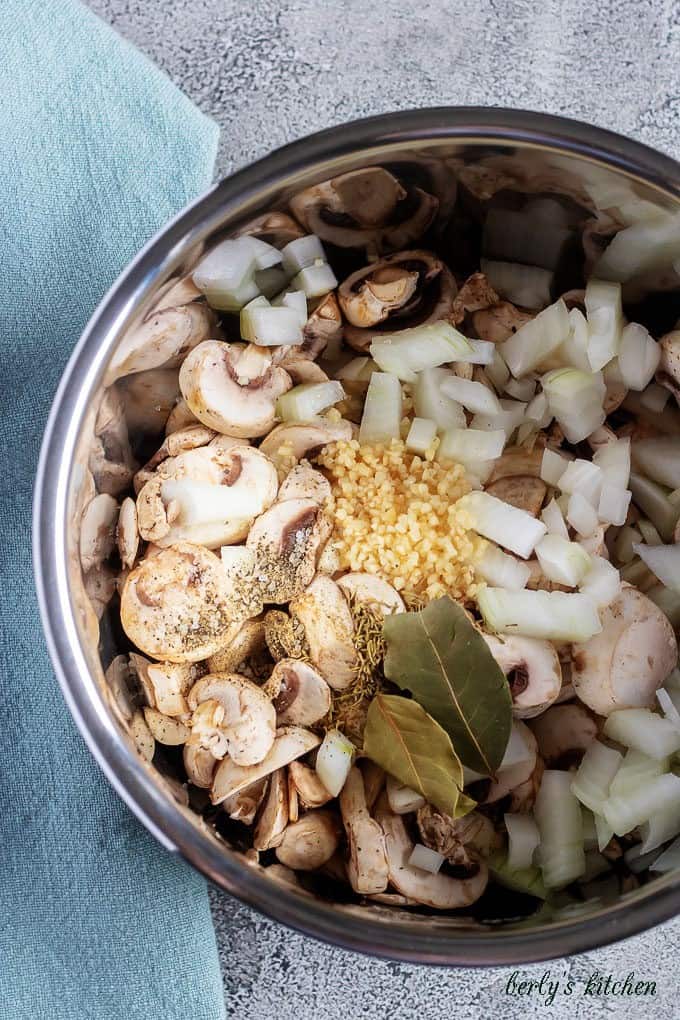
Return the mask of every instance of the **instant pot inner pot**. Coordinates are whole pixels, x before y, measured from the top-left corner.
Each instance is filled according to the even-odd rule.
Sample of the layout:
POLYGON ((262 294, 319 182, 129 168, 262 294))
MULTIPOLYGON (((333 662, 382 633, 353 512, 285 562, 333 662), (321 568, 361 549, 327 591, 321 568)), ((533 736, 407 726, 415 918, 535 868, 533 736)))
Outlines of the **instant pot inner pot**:
MULTIPOLYGON (((211 235, 192 243, 151 283, 117 343, 82 430, 71 479, 71 595, 83 647, 111 715, 136 754, 148 757, 150 753, 133 722, 144 691, 131 689, 121 657, 134 650, 120 626, 117 578, 123 568, 115 549, 106 563, 82 570, 83 539, 75 525, 96 490, 119 501, 134 491, 134 475, 167 440, 168 431, 190 420, 180 402, 177 367, 184 350, 164 363, 157 353, 163 310, 200 299, 188 276, 201 253, 223 238, 249 231, 277 244, 286 238, 286 217, 294 210, 323 241, 330 262, 339 281, 366 264, 366 258, 412 247, 431 251, 445 259, 459 284, 487 258, 542 267, 554 272, 553 297, 582 288, 591 270, 623 282, 627 317, 648 327, 657 336, 672 328, 680 316, 680 282, 674 266, 680 252, 673 199, 659 189, 595 161, 538 148, 499 146, 472 139, 456 144, 432 141, 401 151, 393 145, 359 158, 352 154, 263 190, 263 195, 228 207, 211 235), (628 230, 628 244, 601 262, 613 238, 628 230), (146 332, 150 346, 144 362, 128 356, 146 332), (372 184, 382 167, 384 188, 377 196, 372 184)), ((300 873, 298 888, 285 894, 322 900, 353 916, 368 917, 384 925, 403 923, 438 932, 493 931, 554 925, 567 919, 597 915, 613 903, 642 896, 640 885, 661 880, 633 876, 623 867, 600 882, 594 878, 587 901, 552 908, 526 895, 494 885, 472 909, 448 914, 404 905, 398 896, 361 901, 332 867, 324 875, 300 873)), ((187 784, 180 747, 157 745, 145 767, 159 797, 169 799, 224 855, 239 854, 245 868, 265 870, 274 859, 272 850, 259 855, 249 849, 248 829, 211 804, 206 790, 187 784)), ((238 319, 225 314, 221 325, 227 337, 238 337, 238 319)), ((282 894, 281 879, 275 867, 270 874, 273 897, 282 894)))

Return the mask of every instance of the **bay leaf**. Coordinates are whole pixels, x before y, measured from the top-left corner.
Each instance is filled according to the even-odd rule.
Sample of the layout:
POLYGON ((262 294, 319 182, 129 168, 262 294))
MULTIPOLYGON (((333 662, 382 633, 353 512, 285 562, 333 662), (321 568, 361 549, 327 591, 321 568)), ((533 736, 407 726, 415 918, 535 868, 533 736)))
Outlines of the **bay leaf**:
POLYGON ((378 694, 372 700, 368 710, 364 734, 363 750, 368 757, 403 784, 416 791, 441 811, 455 817, 461 817, 474 807, 475 803, 463 794, 463 769, 446 732, 416 701, 395 695, 378 694))
POLYGON ((384 635, 387 646, 384 668, 385 676, 403 690, 407 690, 447 732, 460 759, 465 766, 483 775, 492 776, 500 765, 508 743, 512 720, 512 702, 508 682, 481 635, 470 620, 464 609, 449 596, 430 602, 423 610, 388 616, 384 622, 384 635))

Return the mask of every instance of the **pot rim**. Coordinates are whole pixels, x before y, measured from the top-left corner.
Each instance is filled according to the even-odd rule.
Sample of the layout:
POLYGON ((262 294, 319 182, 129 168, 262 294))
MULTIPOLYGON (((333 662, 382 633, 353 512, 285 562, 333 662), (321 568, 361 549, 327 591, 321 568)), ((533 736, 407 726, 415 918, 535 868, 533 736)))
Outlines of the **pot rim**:
POLYGON ((271 918, 339 947, 412 963, 464 966, 505 965, 539 961, 603 946, 651 927, 680 913, 680 881, 669 874, 584 919, 567 919, 530 930, 494 929, 478 932, 453 927, 443 931, 421 919, 385 921, 316 899, 273 882, 192 823, 177 803, 149 778, 148 769, 118 729, 89 670, 79 638, 69 592, 67 558, 68 490, 76 444, 90 400, 102 379, 108 355, 146 293, 225 218, 244 215, 289 179, 313 170, 333 176, 333 162, 352 153, 380 160, 411 142, 475 141, 531 147, 575 156, 624 171, 675 200, 680 201, 680 164, 671 158, 617 134, 570 119, 527 111, 488 107, 443 107, 409 110, 353 121, 305 137, 273 152, 222 180, 160 230, 121 274, 96 309, 71 356, 54 399, 44 435, 34 490, 33 557, 38 601, 49 653, 67 705, 88 747, 112 786, 142 823, 166 849, 178 853, 221 888, 271 918))

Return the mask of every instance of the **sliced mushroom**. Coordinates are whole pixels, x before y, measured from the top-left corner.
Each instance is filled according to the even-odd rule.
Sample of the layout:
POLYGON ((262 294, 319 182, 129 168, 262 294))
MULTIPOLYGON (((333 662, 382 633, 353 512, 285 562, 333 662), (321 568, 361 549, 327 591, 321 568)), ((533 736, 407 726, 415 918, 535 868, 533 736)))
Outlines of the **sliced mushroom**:
POLYGON ((290 773, 287 773, 286 780, 288 796, 288 821, 291 823, 297 822, 299 817, 299 800, 296 788, 290 776, 290 773))
POLYGON ((213 548, 237 542, 245 538, 254 519, 273 504, 278 488, 278 479, 275 467, 258 449, 237 445, 226 448, 211 444, 165 460, 141 489, 137 501, 138 528, 142 537, 162 547, 188 542, 213 548))
POLYGON ((276 856, 280 863, 294 870, 311 871, 322 867, 334 854, 338 846, 340 838, 340 830, 336 816, 326 809, 318 809, 307 813, 295 823, 288 825, 276 850, 276 856))
POLYGON ((284 603, 301 594, 314 576, 318 551, 330 536, 331 523, 314 499, 290 499, 275 503, 269 510, 259 516, 250 529, 245 548, 253 555, 258 589, 263 602, 284 603))
POLYGON ((280 845, 289 820, 288 813, 288 787, 285 767, 274 771, 269 779, 269 787, 266 800, 259 816, 253 836, 253 847, 260 852, 272 849, 280 845))
POLYGON ((522 476, 528 476, 539 479, 543 455, 543 450, 537 449, 529 451, 521 446, 507 447, 501 456, 496 460, 488 484, 492 484, 500 479, 522 476))
POLYGON ((671 392, 680 407, 680 331, 672 331, 661 338, 659 345, 662 352, 656 377, 656 381, 671 392))
POLYGON ((116 573, 106 562, 91 568, 83 577, 83 584, 85 592, 98 619, 101 619, 117 589, 117 578, 116 573))
POLYGON ((291 724, 303 726, 310 726, 320 721, 330 711, 331 701, 330 688, 319 672, 306 662, 292 658, 286 658, 278 662, 263 689, 273 702, 279 724, 291 724))
POLYGON ((208 749, 193 743, 189 740, 183 747, 183 762, 189 781, 195 786, 201 789, 210 789, 212 785, 216 767, 219 761, 208 749))
POLYGON ((154 437, 163 432, 180 395, 178 369, 157 368, 125 377, 116 384, 123 404, 125 418, 129 431, 136 436, 154 437))
POLYGON ((338 300, 348 322, 344 327, 344 340, 359 352, 367 350, 373 338, 381 333, 390 333, 409 327, 448 318, 451 314, 456 291, 455 279, 443 262, 430 252, 422 250, 411 250, 389 256, 350 275, 341 285, 338 292, 338 300))
POLYGON ((357 658, 353 642, 354 624, 350 610, 339 586, 326 575, 318 575, 303 594, 290 603, 290 613, 303 623, 312 662, 316 665, 330 686, 336 690, 342 690, 352 682, 357 658))
POLYGON ((129 722, 129 727, 130 733, 137 749, 140 754, 146 761, 151 762, 154 756, 155 750, 155 740, 148 726, 143 713, 138 710, 133 715, 129 722))
POLYGON ((266 435, 258 449, 277 465, 285 465, 286 475, 292 466, 307 456, 313 454, 332 442, 339 441, 349 441, 352 437, 352 426, 350 422, 342 420, 336 423, 279 425, 266 435))
MULTIPOLYGON (((142 670, 138 668, 139 675, 144 677, 146 688, 154 696, 151 705, 167 716, 184 717, 189 711, 186 696, 192 687, 205 672, 205 666, 197 664, 184 664, 165 662, 147 662, 142 670)), ((136 656, 137 660, 142 656, 136 656)))
POLYGON ((431 874, 408 864, 414 845, 408 835, 402 816, 392 814, 381 801, 376 814, 376 818, 384 832, 390 882, 398 892, 410 899, 434 909, 457 909, 469 906, 481 897, 488 883, 488 867, 481 858, 476 865, 476 872, 462 879, 454 878, 442 872, 431 874))
POLYGON ((502 501, 525 511, 535 518, 539 516, 547 491, 547 485, 542 479, 525 475, 515 475, 502 477, 486 485, 484 490, 502 501))
MULTIPOLYGON (((223 802, 222 807, 232 820, 239 821, 245 825, 252 825, 259 809, 267 793, 270 781, 268 777, 264 777, 223 802)), ((259 849, 256 845, 254 849, 259 849)))
POLYGON ((576 703, 554 705, 542 715, 532 720, 530 726, 536 738, 541 757, 548 768, 566 769, 579 763, 584 753, 598 735, 597 723, 585 707, 576 703))
POLYGON ((116 526, 119 510, 117 501, 110 495, 103 493, 96 496, 85 508, 82 515, 80 529, 80 559, 83 571, 88 571, 101 565, 111 554, 116 543, 116 526))
POLYGON ((293 761, 288 767, 289 780, 294 787, 300 803, 307 809, 321 807, 330 801, 334 799, 326 789, 313 768, 299 761, 293 761))
POLYGON ((531 718, 538 715, 554 702, 560 693, 562 681, 561 665, 556 649, 549 641, 519 636, 501 636, 482 634, 484 639, 496 661, 507 677, 513 702, 513 715, 517 718, 531 718))
POLYGON ((90 448, 88 466, 93 475, 98 492, 116 496, 120 495, 129 485, 137 466, 131 450, 123 403, 116 387, 111 385, 104 393, 96 415, 93 441, 90 448))
POLYGON ((116 531, 116 538, 119 554, 123 568, 131 569, 134 564, 139 546, 139 533, 137 519, 136 505, 132 498, 126 497, 121 504, 116 531))
POLYGON ((248 235, 255 236, 276 248, 281 249, 291 241, 304 236, 304 232, 293 218, 285 213, 274 211, 260 216, 250 222, 240 229, 237 236, 248 235))
POLYGON ((574 644, 572 678, 577 696, 592 710, 605 717, 617 709, 652 706, 655 702, 655 694, 677 663, 678 650, 674 632, 665 614, 648 598, 635 588, 625 584, 619 594, 601 613, 602 632, 583 644, 574 644))
POLYGON ((515 720, 512 726, 525 745, 528 754, 525 759, 514 764, 500 769, 488 788, 486 796, 481 799, 484 804, 490 804, 498 802, 527 781, 535 770, 538 753, 537 741, 531 729, 521 721, 515 720))
POLYGON ((265 759, 271 749, 275 739, 276 713, 271 701, 263 690, 247 678, 235 673, 211 673, 198 681, 190 691, 187 699, 189 707, 194 710, 203 702, 217 702, 223 710, 217 726, 224 740, 226 751, 235 765, 248 766, 257 765, 265 759))
POLYGON ((338 585, 349 600, 353 600, 373 608, 385 616, 406 611, 402 598, 393 586, 378 576, 362 572, 346 573, 336 581, 338 585))
POLYGON ((359 762, 359 766, 363 778, 366 801, 368 810, 371 811, 385 787, 386 779, 386 774, 382 768, 368 759, 363 759, 359 762))
MULTIPOLYGON (((176 276, 166 281, 157 294, 153 308, 153 312, 159 312, 169 308, 184 306, 202 298, 202 293, 193 281, 193 277, 190 275, 176 276)), ((194 256, 198 257, 199 251, 194 256)))
POLYGON ((295 385, 310 383, 317 383, 329 381, 330 377, 317 363, 299 356, 291 356, 290 358, 286 356, 279 364, 287 371, 295 385))
POLYGON ((261 615, 250 620, 245 621, 234 629, 233 637, 220 651, 209 657, 207 664, 210 673, 230 673, 236 671, 246 660, 262 651, 265 645, 265 633, 264 620, 261 615))
POLYGON ((336 543, 330 538, 323 546, 318 555, 316 568, 318 574, 324 574, 332 577, 340 571, 341 563, 339 551, 336 543))
POLYGON ((273 659, 277 662, 282 659, 289 658, 299 659, 304 657, 308 651, 304 629, 300 621, 291 617, 284 611, 274 609, 269 611, 264 615, 265 638, 268 649, 273 659))
POLYGON ((257 367, 255 375, 251 374, 251 352, 244 345, 208 340, 195 347, 184 361, 180 370, 180 385, 183 396, 193 414, 205 425, 219 432, 238 437, 251 438, 266 435, 274 426, 276 399, 292 387, 292 381, 284 369, 271 364, 271 356, 257 367))
POLYGON ((323 381, 318 374, 326 375, 317 365, 315 374, 311 368, 315 359, 323 354, 331 355, 343 337, 343 323, 339 303, 333 291, 323 297, 311 313, 302 329, 303 340, 301 344, 278 348, 274 360, 288 372, 296 383, 317 381, 323 381))
POLYGON ((349 172, 299 192, 290 202, 292 212, 308 231, 341 248, 363 248, 370 254, 402 249, 423 235, 433 221, 438 209, 438 199, 418 188, 402 184, 384 168, 375 166, 349 172))
POLYGON ((112 699, 113 704, 118 715, 124 722, 129 722, 134 714, 136 701, 133 675, 127 655, 120 654, 113 659, 105 671, 105 680, 112 699))
POLYGON ((236 613, 230 602, 230 593, 225 573, 219 559, 204 547, 181 543, 144 560, 129 573, 121 597, 121 621, 126 634, 142 651, 158 660, 174 662, 197 662, 215 653, 225 644, 236 613))
POLYGON ((165 434, 169 436, 174 433, 192 425, 200 424, 196 416, 192 413, 181 394, 171 411, 165 426, 165 434))
POLYGON ((155 740, 163 745, 174 746, 185 744, 189 738, 191 730, 178 719, 166 715, 154 708, 144 707, 143 712, 146 723, 155 740))
POLYGON ((299 727, 283 727, 278 731, 271 749, 263 761, 258 764, 250 766, 239 766, 229 758, 222 759, 214 778, 211 794, 212 803, 216 805, 250 784, 301 757, 319 745, 321 739, 318 735, 299 727))
POLYGON ((451 321, 455 326, 463 322, 468 314, 496 305, 500 300, 499 296, 491 286, 484 273, 478 272, 468 277, 460 289, 454 301, 451 313, 451 321))
POLYGON ((151 312, 145 320, 134 325, 126 334, 118 346, 107 371, 106 380, 107 385, 124 376, 160 367, 170 368, 181 364, 187 353, 209 337, 214 330, 216 319, 215 313, 204 303, 194 302, 177 307, 151 312))
POLYGON ((487 816, 475 811, 456 819, 440 811, 431 804, 426 804, 417 811, 417 824, 423 844, 434 851, 443 855, 454 866, 468 869, 474 867, 481 856, 486 858, 494 847, 498 839, 492 822, 487 816))
MULTIPOLYGON (((207 445, 217 436, 216 432, 195 421, 193 423, 168 435, 160 447, 150 459, 137 473, 134 479, 135 491, 139 492, 143 486, 153 477, 156 470, 163 462, 187 452, 207 445)), ((247 445, 248 440, 241 440, 233 439, 234 446, 240 443, 247 445)))
POLYGON ((331 488, 330 484, 324 475, 310 465, 308 461, 302 461, 290 470, 281 484, 278 495, 278 502, 291 499, 312 499, 320 506, 326 505, 331 496, 331 488))
POLYGON ((527 813, 533 809, 540 786, 545 766, 540 753, 536 758, 536 764, 531 774, 525 782, 518 785, 511 791, 508 812, 527 813))
POLYGON ((348 877, 354 891, 360 894, 377 894, 385 891, 389 881, 389 873, 383 832, 381 826, 370 816, 366 801, 363 776, 357 767, 353 766, 350 770, 339 798, 340 809, 349 847, 350 859, 347 868, 348 877))
POLYGON ((497 344, 503 343, 534 317, 534 313, 524 311, 507 301, 501 301, 493 306, 476 311, 472 313, 472 324, 475 332, 480 339, 497 344))

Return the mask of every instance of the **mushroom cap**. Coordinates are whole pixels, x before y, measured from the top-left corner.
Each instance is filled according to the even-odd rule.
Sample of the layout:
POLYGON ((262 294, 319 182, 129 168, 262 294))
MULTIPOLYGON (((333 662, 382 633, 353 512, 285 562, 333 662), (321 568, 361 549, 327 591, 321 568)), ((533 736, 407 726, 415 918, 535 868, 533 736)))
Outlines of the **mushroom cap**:
POLYGON ((150 731, 157 742, 168 746, 178 746, 186 743, 191 733, 190 729, 178 719, 166 715, 154 708, 146 706, 143 710, 145 720, 150 731))
POLYGON ((319 745, 321 738, 310 731, 297 726, 290 726, 279 729, 268 755, 259 764, 248 766, 239 765, 229 758, 224 758, 218 767, 214 777, 211 793, 212 803, 216 805, 221 803, 228 797, 238 792, 248 785, 299 758, 319 745))
POLYGON ((283 247, 291 241, 304 236, 304 232, 296 221, 286 213, 275 211, 261 215, 248 223, 238 231, 237 236, 249 235, 254 236, 279 249, 283 247))
POLYGON ((234 627, 232 639, 216 653, 208 658, 207 666, 210 673, 230 673, 236 671, 241 664, 252 656, 260 652, 265 647, 265 633, 264 620, 261 615, 252 619, 244 621, 234 627))
MULTIPOLYGON (((153 706, 167 716, 184 716, 189 712, 186 695, 205 670, 202 665, 164 662, 147 662, 143 670, 138 670, 140 676, 144 675, 146 685, 153 694, 153 706)), ((142 656, 136 656, 137 660, 142 656)))
POLYGON ((414 846, 406 830, 402 816, 396 815, 389 811, 381 800, 378 805, 376 818, 384 832, 390 882, 398 892, 412 900, 435 909, 456 909, 468 906, 478 900, 485 890, 488 882, 488 869, 483 859, 478 862, 476 872, 469 877, 458 879, 443 873, 431 874, 408 864, 414 846))
POLYGON ((191 425, 200 424, 195 416, 191 411, 185 401, 180 392, 180 395, 170 413, 166 422, 165 429, 166 437, 191 425))
POLYGON ((306 461, 302 461, 290 470, 280 485, 278 496, 279 502, 291 499, 313 499, 319 506, 323 506, 331 499, 331 486, 326 477, 319 471, 315 469, 306 461))
POLYGON ((553 705, 546 712, 532 720, 530 725, 536 739, 540 756, 549 768, 565 769, 578 763, 589 746, 598 737, 598 727, 597 722, 583 705, 575 703, 553 705))
POLYGON ((473 312, 471 317, 474 331, 480 339, 497 344, 503 343, 529 321, 535 317, 535 313, 528 312, 519 308, 507 301, 500 301, 496 304, 473 312))
MULTIPOLYGON (((139 492, 143 486, 154 474, 159 465, 168 459, 176 457, 183 453, 205 446, 218 435, 215 431, 194 420, 192 423, 169 434, 156 452, 149 460, 137 473, 134 478, 135 492, 139 492)), ((235 444, 241 442, 247 445, 247 440, 235 440, 235 444)))
POLYGON ((352 437, 352 426, 350 422, 342 420, 334 423, 294 424, 283 424, 275 427, 263 440, 259 447, 260 451, 266 455, 277 465, 290 459, 296 462, 320 450, 325 446, 336 441, 349 441, 352 437))
POLYGON ((332 857, 338 846, 340 838, 340 829, 336 816, 327 809, 319 809, 308 812, 296 822, 287 827, 280 843, 276 849, 276 856, 280 863, 294 870, 311 871, 320 868, 332 857))
POLYGON ((348 877, 354 891, 360 894, 377 894, 385 891, 389 881, 389 871, 386 853, 384 834, 380 825, 370 817, 367 806, 362 772, 354 765, 350 770, 339 798, 340 809, 350 851, 350 859, 347 869, 348 877))
POLYGON ((290 612, 303 624, 310 652, 310 658, 333 689, 342 690, 352 682, 357 658, 353 641, 354 624, 350 610, 339 586, 326 575, 318 575, 304 593, 290 603, 290 612))
POLYGON ((288 769, 289 780, 296 792, 300 803, 306 808, 319 808, 334 799, 320 780, 315 770, 302 762, 294 761, 289 764, 288 769))
POLYGON ((183 746, 183 762, 189 781, 195 786, 201 789, 211 789, 216 766, 218 761, 209 750, 190 740, 183 746))
POLYGON ((453 303, 451 321, 455 326, 463 322, 468 314, 491 307, 499 302, 499 296, 491 286, 485 274, 480 271, 469 276, 462 285, 453 303))
POLYGON ((179 543, 143 561, 129 573, 122 592, 120 613, 123 627, 130 640, 145 653, 157 659, 173 662, 197 662, 218 651, 225 642, 233 618, 226 575, 219 559, 207 549, 187 543, 179 543))
POLYGON ((116 526, 118 518, 119 508, 117 501, 110 495, 102 493, 93 498, 84 509, 81 518, 79 543, 80 547, 80 559, 83 571, 87 572, 93 568, 101 565, 111 554, 116 543, 116 526))
POLYGON ((680 331, 676 330, 664 335, 659 342, 661 356, 656 377, 656 382, 663 386, 671 392, 675 398, 676 402, 680 405, 680 331))
POLYGON ((291 724, 310 727, 326 716, 331 706, 331 695, 329 686, 319 672, 308 663, 292 658, 285 658, 278 662, 263 689, 272 700, 279 724, 291 724))
POLYGON ((239 821, 246 825, 252 825, 256 815, 267 793, 270 781, 268 777, 264 777, 223 802, 222 808, 232 820, 239 821))
POLYGON ((277 502, 264 513, 260 515, 250 529, 246 542, 246 548, 255 558, 257 581, 264 602, 283 603, 299 595, 311 581, 315 572, 317 555, 320 548, 330 536, 331 523, 314 499, 288 499, 277 502))
POLYGON ((527 781, 535 770, 538 753, 538 745, 533 732, 528 726, 515 718, 513 722, 513 728, 525 744, 528 754, 526 759, 515 764, 500 769, 488 789, 486 796, 483 800, 484 805, 497 802, 527 781))
POLYGON ((123 404, 125 419, 129 430, 133 435, 155 436, 164 431, 169 417, 180 395, 178 373, 178 369, 156 368, 125 377, 116 384, 123 404))
POLYGON ((182 394, 191 411, 202 423, 218 432, 245 438, 253 438, 266 435, 274 425, 276 399, 292 387, 292 381, 284 369, 271 364, 271 357, 261 365, 259 374, 250 375, 250 351, 239 344, 231 344, 207 339, 193 349, 182 364, 179 378, 182 394), (246 369, 246 356, 249 360, 246 369))
POLYGON ((235 764, 243 766, 256 765, 264 760, 274 743, 276 726, 276 713, 271 701, 265 692, 253 682, 236 673, 213 673, 204 677, 196 683, 189 693, 187 700, 192 710, 202 703, 208 701, 216 701, 224 711, 218 725, 225 741, 227 753, 235 764))
POLYGON ((181 364, 186 354, 207 338, 214 328, 216 321, 215 313, 205 303, 192 303, 152 312, 140 323, 134 324, 127 332, 118 346, 107 372, 106 384, 124 376, 159 367, 171 368, 181 364))
POLYGON ((424 845, 446 857, 450 864, 467 868, 475 864, 480 856, 487 857, 498 840, 492 821, 484 814, 474 811, 460 818, 455 819, 439 810, 429 803, 417 810, 417 821, 419 832, 424 845))
POLYGON ((482 634, 484 639, 496 661, 506 676, 510 676, 509 683, 513 704, 513 715, 517 718, 531 718, 538 715, 557 699, 562 686, 562 672, 558 654, 553 644, 549 641, 519 636, 501 636, 482 634))
POLYGON ((381 577, 365 572, 350 572, 337 579, 337 584, 348 598, 369 606, 377 610, 385 616, 406 611, 404 603, 396 589, 381 577))
POLYGON ((288 787, 286 769, 281 768, 274 771, 269 779, 269 787, 266 800, 260 813, 253 835, 253 847, 261 852, 277 847, 282 841, 288 822, 288 787))
POLYGON ((572 679, 576 694, 587 706, 600 715, 606 716, 618 709, 653 706, 656 693, 677 663, 678 651, 675 635, 666 615, 648 598, 632 586, 624 584, 619 594, 601 613, 602 632, 585 643, 573 645, 572 679))

